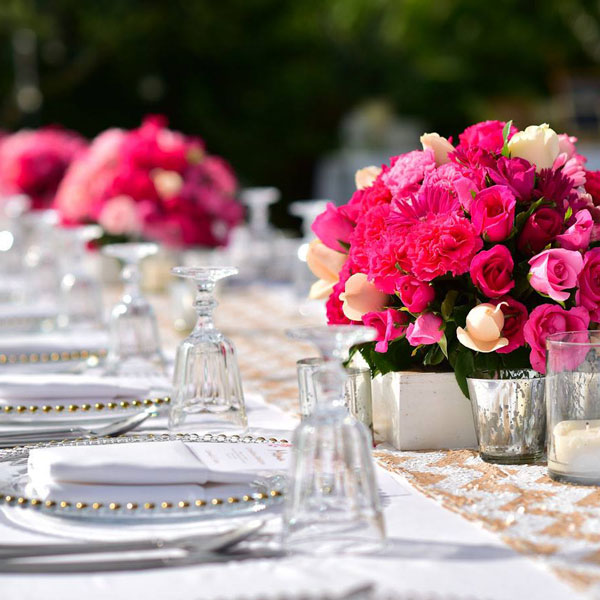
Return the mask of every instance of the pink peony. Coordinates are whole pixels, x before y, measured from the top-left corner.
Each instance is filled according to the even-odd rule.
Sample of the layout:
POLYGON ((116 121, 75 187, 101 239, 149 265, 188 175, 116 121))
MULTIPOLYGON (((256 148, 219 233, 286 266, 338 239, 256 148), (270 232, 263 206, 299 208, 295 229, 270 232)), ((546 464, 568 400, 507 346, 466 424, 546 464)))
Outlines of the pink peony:
POLYGON ((411 323, 406 330, 406 338, 411 346, 428 345, 434 344, 440 341, 444 334, 443 329, 443 321, 440 317, 431 313, 426 313, 421 315, 416 319, 415 323, 411 323))
POLYGON ((578 279, 578 289, 576 293, 576 305, 585 307, 590 313, 591 322, 600 323, 600 248, 592 248, 584 255, 584 265, 578 279))
POLYGON ((421 281, 409 275, 405 275, 398 278, 396 290, 404 306, 412 313, 420 313, 427 309, 430 302, 434 300, 435 296, 435 290, 431 285, 421 281))
POLYGON ((546 350, 545 346, 547 335, 569 331, 584 331, 588 329, 590 318, 589 313, 585 308, 580 306, 567 310, 553 304, 543 304, 533 310, 523 330, 525 340, 531 348, 530 361, 533 368, 542 374, 546 374, 546 350))
POLYGON ((460 275, 468 271, 472 258, 481 248, 483 244, 470 222, 466 218, 451 214, 432 217, 426 221, 421 221, 410 230, 405 240, 406 250, 406 262, 412 274, 422 281, 430 281, 449 272, 456 276, 460 275))
POLYGON ((476 232, 491 242, 499 242, 504 240, 511 234, 514 224, 516 201, 514 194, 507 186, 496 185, 481 190, 474 199, 470 209, 472 222, 476 232))
POLYGON ((510 188, 516 198, 522 202, 526 202, 530 200, 534 189, 536 172, 534 166, 526 160, 521 158, 507 158, 502 156, 498 160, 494 169, 489 169, 488 173, 493 182, 500 185, 504 185, 510 188))
MULTIPOLYGON (((482 148, 487 151, 495 153, 500 153, 503 147, 504 141, 503 136, 504 122, 492 120, 481 122, 466 128, 459 136, 459 146, 482 148)), ((516 127, 512 126, 508 137, 509 139, 518 131, 516 127)))
POLYGON ((502 304, 501 309, 504 316, 504 325, 502 329, 502 336, 509 340, 509 344, 495 351, 502 354, 509 353, 524 345, 525 341, 523 329, 528 317, 528 312, 526 306, 509 296, 503 296, 497 300, 497 304, 502 304))
POLYGON ((393 198, 401 198, 417 192, 425 176, 435 169, 436 165, 434 155, 431 150, 421 151, 417 150, 392 158, 391 161, 391 166, 389 170, 382 175, 382 181, 390 191, 393 198))
POLYGON ((71 163, 85 151, 86 141, 76 133, 58 128, 49 127, 36 130, 24 130, 3 137, 0 143, 0 191, 1 195, 24 194, 30 197, 34 209, 48 208, 52 203, 59 185, 71 163))
POLYGON ((312 230, 325 245, 334 250, 341 252, 346 252, 349 241, 354 228, 352 221, 346 216, 341 207, 337 207, 332 203, 328 203, 325 211, 318 216, 313 223, 312 230))
POLYGON ((105 203, 100 213, 98 220, 99 224, 104 228, 106 232, 115 235, 134 235, 139 234, 141 227, 141 221, 137 209, 135 201, 129 196, 122 195, 114 197, 105 203))
POLYGON ((580 252, 562 249, 549 249, 535 256, 529 261, 530 267, 529 277, 530 285, 538 292, 549 297, 558 302, 566 301, 571 296, 569 290, 577 285, 577 278, 583 267, 583 259, 580 252))
POLYGON ((520 252, 527 255, 531 255, 539 253, 547 244, 551 243, 562 230, 564 224, 564 220, 561 214, 553 208, 543 206, 529 217, 518 239, 518 248, 520 252))
POLYGON ((578 212, 575 217, 575 222, 561 235, 557 236, 556 240, 562 248, 570 250, 583 250, 589 246, 592 233, 593 221, 590 211, 585 209, 578 212))
POLYGON ((363 323, 367 326, 377 329, 377 343, 374 350, 383 353, 388 351, 388 342, 398 338, 405 334, 407 329, 408 315, 405 313, 392 308, 379 312, 371 312, 364 315, 362 319, 363 323))
POLYGON ((471 263, 470 268, 470 275, 473 282, 486 297, 490 298, 496 298, 506 295, 515 285, 513 278, 514 261, 510 252, 506 246, 498 244, 494 246, 489 250, 476 254, 471 263))

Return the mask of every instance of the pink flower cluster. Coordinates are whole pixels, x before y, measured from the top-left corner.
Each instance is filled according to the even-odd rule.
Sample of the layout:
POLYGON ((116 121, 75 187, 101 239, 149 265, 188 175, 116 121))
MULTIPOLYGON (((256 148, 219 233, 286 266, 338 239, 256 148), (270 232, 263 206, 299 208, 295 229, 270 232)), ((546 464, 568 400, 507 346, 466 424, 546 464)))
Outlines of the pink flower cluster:
POLYGON ((390 343, 411 346, 413 366, 447 361, 453 368, 463 353, 493 354, 500 370, 507 355, 517 352, 528 361, 520 366, 545 373, 545 339, 551 333, 585 329, 600 322, 600 250, 592 243, 600 239, 600 173, 585 171, 585 158, 576 152, 576 138, 557 134, 546 125, 528 127, 523 131, 495 120, 469 126, 459 137, 456 147, 437 134, 425 134, 421 139, 424 148, 391 159, 368 186, 358 190, 345 206, 330 205, 314 222, 313 231, 328 249, 347 256, 328 302, 329 323, 344 323, 356 318, 356 307, 365 303, 345 292, 347 281, 359 272, 378 293, 369 296, 380 300, 362 315, 362 321, 378 330, 377 352, 390 352, 390 343), (484 310, 470 312, 480 304, 484 310))
POLYGON ((23 130, 5 136, 0 139, 0 195, 5 196, 16 194, 24 194, 30 197, 33 209, 48 208, 52 203, 58 187, 69 165, 86 150, 87 142, 76 133, 56 127, 48 127, 36 130, 23 130))
POLYGON ((243 209, 235 200, 237 181, 229 165, 220 157, 207 154, 202 141, 167 128, 166 120, 161 117, 147 117, 139 128, 132 130, 109 129, 95 138, 86 152, 71 165, 56 194, 55 205, 65 223, 98 222, 109 235, 156 240, 175 247, 192 246, 215 246, 227 244, 230 229, 241 221, 243 209))

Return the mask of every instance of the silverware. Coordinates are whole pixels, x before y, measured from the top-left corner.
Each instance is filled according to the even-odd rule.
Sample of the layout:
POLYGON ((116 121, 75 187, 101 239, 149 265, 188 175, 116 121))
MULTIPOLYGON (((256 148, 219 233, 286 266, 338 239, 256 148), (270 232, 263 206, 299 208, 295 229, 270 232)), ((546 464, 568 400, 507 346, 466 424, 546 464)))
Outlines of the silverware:
POLYGON ((0 564, 17 559, 39 557, 48 557, 119 552, 124 552, 166 550, 179 550, 189 554, 195 554, 222 551, 229 548, 257 532, 264 527, 266 521, 255 519, 238 527, 216 534, 202 534, 169 539, 155 538, 143 540, 107 542, 93 542, 46 544, 28 544, 0 545, 0 564))
POLYGON ((58 440, 81 438, 104 437, 114 437, 134 429, 144 422, 150 417, 156 415, 156 408, 153 407, 130 416, 93 429, 79 426, 75 427, 59 429, 42 429, 28 430, 20 432, 12 431, 9 433, 0 433, 0 448, 5 448, 19 445, 58 440))

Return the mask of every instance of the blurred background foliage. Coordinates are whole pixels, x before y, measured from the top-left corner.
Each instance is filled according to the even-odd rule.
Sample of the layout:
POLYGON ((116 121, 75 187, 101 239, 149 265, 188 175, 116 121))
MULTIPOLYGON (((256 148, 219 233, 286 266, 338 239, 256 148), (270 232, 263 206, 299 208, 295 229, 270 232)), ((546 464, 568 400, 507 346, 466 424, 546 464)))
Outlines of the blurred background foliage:
POLYGON ((513 118, 520 126, 549 119, 559 130, 569 128, 591 138, 597 134, 598 66, 600 59, 600 9, 597 0, 501 0, 493 3, 479 0, 1 0, 0 5, 0 127, 7 129, 58 123, 90 137, 110 126, 134 127, 146 113, 165 113, 173 127, 203 137, 210 151, 227 156, 245 185, 277 185, 287 200, 310 197, 316 160, 340 146, 340 122, 352 109, 374 99, 386 100, 400 118, 417 119, 427 129, 454 136, 472 121, 487 118, 513 118), (581 97, 585 108, 576 109, 581 97))

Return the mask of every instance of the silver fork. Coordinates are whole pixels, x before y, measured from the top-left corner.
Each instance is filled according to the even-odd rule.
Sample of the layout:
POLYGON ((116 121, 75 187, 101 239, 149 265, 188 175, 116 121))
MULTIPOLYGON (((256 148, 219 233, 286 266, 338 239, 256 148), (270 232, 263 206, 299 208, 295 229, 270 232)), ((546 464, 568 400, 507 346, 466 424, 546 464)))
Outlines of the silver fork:
POLYGON ((150 417, 156 415, 156 408, 153 407, 125 418, 114 421, 101 427, 89 428, 80 426, 60 429, 43 429, 29 430, 20 432, 0 433, 0 448, 11 447, 18 444, 26 444, 40 442, 78 438, 107 437, 114 437, 132 430, 139 426, 150 417))

